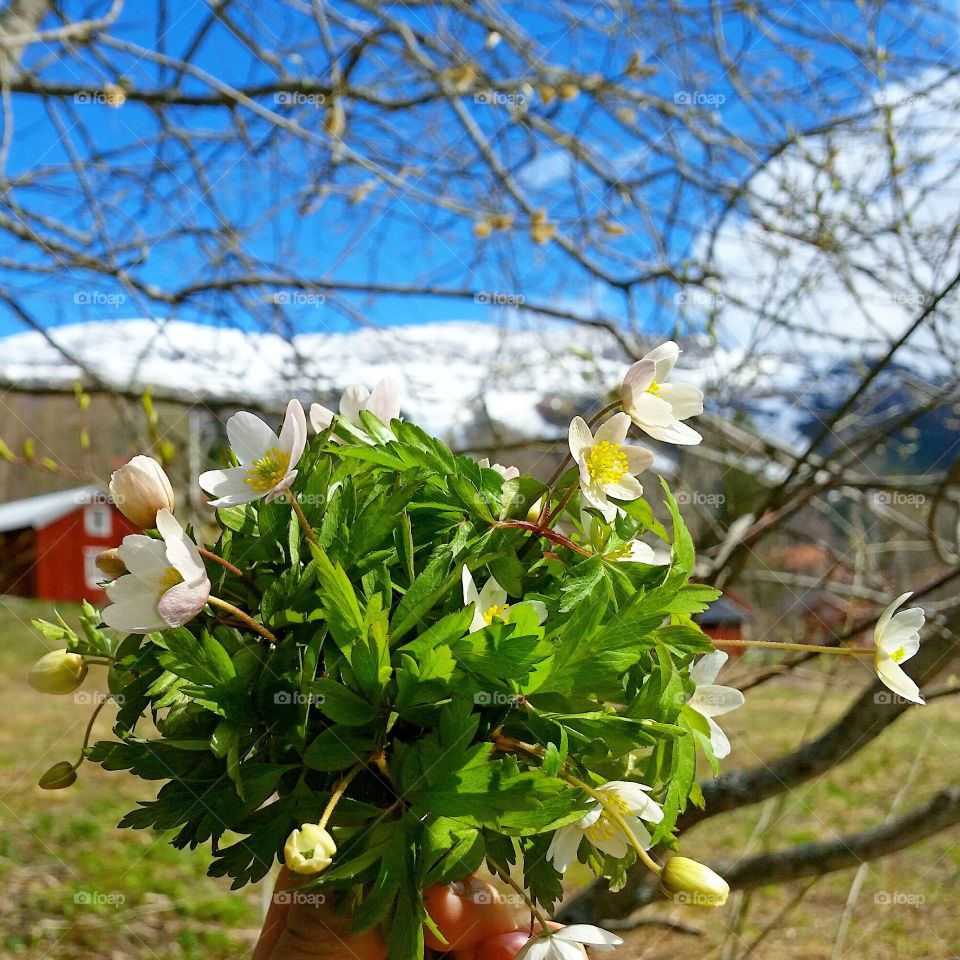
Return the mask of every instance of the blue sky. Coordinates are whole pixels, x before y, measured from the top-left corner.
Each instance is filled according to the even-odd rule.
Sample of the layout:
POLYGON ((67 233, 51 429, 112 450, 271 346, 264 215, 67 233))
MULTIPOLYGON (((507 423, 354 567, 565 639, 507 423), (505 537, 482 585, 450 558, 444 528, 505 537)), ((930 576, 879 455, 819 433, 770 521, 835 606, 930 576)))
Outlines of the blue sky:
MULTIPOLYGON (((250 272, 282 273, 343 283, 417 284, 524 296, 529 301, 576 305, 578 310, 625 317, 624 299, 615 288, 596 282, 555 243, 533 245, 523 226, 478 243, 473 224, 484 212, 503 211, 523 219, 511 197, 496 196, 492 179, 479 161, 464 162, 472 147, 442 105, 389 116, 368 104, 348 103, 346 146, 364 156, 379 148, 395 158, 403 187, 376 186, 359 204, 350 199, 372 182, 366 171, 341 159, 322 129, 324 111, 313 104, 279 107, 271 94, 257 101, 309 129, 315 142, 306 146, 242 110, 248 143, 218 140, 234 127, 226 108, 174 108, 166 113, 190 143, 158 142, 158 118, 149 107, 130 101, 121 108, 14 94, 14 140, 6 171, 17 182, 11 216, 15 222, 23 210, 61 222, 56 231, 32 218, 31 228, 54 238, 63 229, 91 237, 87 255, 104 257, 101 231, 126 244, 117 262, 140 282, 168 290, 250 272), (225 220, 242 226, 239 248, 249 265, 227 256, 211 264, 214 233, 225 220), (424 202, 449 186, 474 217, 424 202), (189 165, 195 157, 204 170, 209 192, 201 190, 189 165), (83 181, 69 169, 71 151, 86 167, 83 181), (99 221, 86 197, 88 190, 100 197, 99 221)), ((459 100, 535 206, 543 207, 566 235, 578 237, 579 221, 602 219, 627 229, 624 238, 598 246, 595 259, 618 277, 665 262, 676 267, 722 204, 718 196, 696 186, 697 170, 708 171, 711 184, 740 181, 750 165, 731 151, 709 152, 680 126, 662 120, 632 137, 587 95, 546 107, 534 95, 531 108, 590 144, 621 177, 637 179, 642 208, 630 204, 549 140, 506 120, 504 111, 475 101, 473 90, 459 100), (690 165, 691 175, 681 180, 674 169, 677 154, 690 165)), ((645 90, 669 103, 680 97, 712 97, 718 108, 701 121, 762 145, 856 107, 872 83, 858 57, 827 36, 832 32, 863 40, 868 31, 854 5, 824 2, 784 7, 781 28, 794 42, 807 48, 823 85, 815 98, 803 95, 808 79, 801 68, 735 15, 725 21, 726 46, 753 80, 766 110, 744 101, 698 35, 681 51, 655 43, 635 25, 621 25, 608 4, 584 5, 584 20, 575 31, 561 29, 546 5, 518 4, 510 9, 550 65, 620 77, 631 53, 638 51, 655 72, 642 81, 645 90)), ((35 277, 18 266, 51 261, 29 244, 7 239, 0 262, 0 280, 43 325, 142 315, 171 316, 206 323, 254 326, 253 307, 283 292, 267 286, 250 290, 245 301, 211 294, 175 307, 134 297, 112 278, 74 267, 35 277)), ((174 58, 199 41, 194 65, 237 87, 274 83, 279 69, 292 78, 329 79, 329 62, 312 23, 279 4, 259 4, 263 17, 238 14, 244 29, 266 36, 281 65, 263 63, 219 23, 196 41, 206 3, 184 2, 174 6, 162 33, 162 51, 174 58)), ((472 300, 429 297, 375 298, 347 297, 354 319, 316 302, 275 304, 269 320, 282 332, 346 329, 358 319, 379 324, 496 318, 499 312, 472 300)), ((45 81, 97 87, 122 77, 140 91, 168 85, 172 71, 136 53, 109 48, 99 60, 86 52, 52 58, 50 49, 34 47, 27 57, 45 81)), ((423 90, 398 57, 387 53, 358 65, 352 81, 393 96, 423 90)), ((519 62, 504 44, 485 51, 486 30, 458 21, 455 37, 491 77, 516 77, 519 62)), ((633 296, 640 324, 669 331, 678 318, 673 306, 674 282, 651 282, 633 296)), ((928 18, 907 31, 883 17, 873 27, 902 60, 897 77, 909 76, 912 56, 924 52, 923 32, 940 26, 928 18)), ((128 5, 110 36, 154 50, 160 50, 154 4, 128 5)), ((0 303, 0 335, 24 330, 23 322, 0 303)), ((187 75, 182 91, 206 95, 208 85, 187 75)), ((394 14, 421 28, 422 10, 394 14)), ((335 31, 334 46, 345 50, 349 37, 335 31)))

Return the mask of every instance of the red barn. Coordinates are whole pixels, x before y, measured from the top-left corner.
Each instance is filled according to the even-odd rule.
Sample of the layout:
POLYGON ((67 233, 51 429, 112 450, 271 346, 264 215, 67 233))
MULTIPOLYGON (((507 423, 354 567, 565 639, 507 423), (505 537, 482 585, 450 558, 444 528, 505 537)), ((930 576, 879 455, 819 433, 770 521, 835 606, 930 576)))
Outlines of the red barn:
POLYGON ((105 578, 95 563, 96 557, 104 549, 118 546, 125 535, 139 532, 119 511, 98 487, 91 486, 28 498, 0 505, 0 593, 51 600, 78 602, 85 598, 96 604, 105 600, 105 594, 97 584, 105 578))

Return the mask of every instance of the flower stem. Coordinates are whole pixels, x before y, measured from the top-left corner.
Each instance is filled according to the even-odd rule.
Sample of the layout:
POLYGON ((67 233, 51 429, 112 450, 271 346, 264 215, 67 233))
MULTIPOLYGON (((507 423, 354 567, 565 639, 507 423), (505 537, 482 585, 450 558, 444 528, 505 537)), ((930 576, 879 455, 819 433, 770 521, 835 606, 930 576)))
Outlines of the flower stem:
POLYGON ((198 552, 205 558, 219 565, 235 576, 253 584, 249 575, 222 557, 202 546, 197 545, 198 552))
POLYGON ((856 656, 874 656, 876 651, 875 647, 838 647, 776 641, 760 641, 710 638, 713 645, 718 648, 730 647, 737 648, 746 648, 750 647, 766 649, 801 651, 807 653, 815 653, 856 656))
POLYGON ((528 907, 531 914, 540 923, 543 933, 549 932, 549 921, 535 903, 527 891, 512 878, 507 871, 502 868, 500 864, 492 861, 488 861, 500 879, 511 887, 524 901, 528 907))
POLYGON ((496 527, 519 529, 534 533, 553 542, 566 547, 572 551, 586 557, 594 556, 592 552, 551 529, 530 521, 520 520, 506 520, 493 523, 496 527))
POLYGON ((626 822, 621 812, 613 806, 608 804, 603 794, 577 778, 565 772, 559 773, 568 783, 581 789, 595 799, 603 808, 605 813, 619 826, 625 837, 634 848, 639 858, 654 874, 659 875, 663 868, 653 860, 637 839, 626 822))
POLYGON ((288 492, 285 496, 296 514, 307 538, 315 545, 319 546, 316 536, 297 500, 295 495, 288 492))
POLYGON ((354 777, 367 765, 364 761, 355 765, 341 780, 332 794, 318 822, 318 826, 324 830, 336 806, 354 777))
POLYGON ((277 639, 275 635, 264 626, 234 605, 218 597, 212 595, 207 599, 211 605, 216 606, 228 612, 241 621, 252 630, 257 633, 265 639, 272 643, 276 643, 277 639))
POLYGON ((72 767, 76 771, 86 758, 85 753, 88 746, 93 726, 98 716, 111 697, 108 695, 103 698, 96 706, 89 720, 85 730, 80 756, 77 761, 72 767))

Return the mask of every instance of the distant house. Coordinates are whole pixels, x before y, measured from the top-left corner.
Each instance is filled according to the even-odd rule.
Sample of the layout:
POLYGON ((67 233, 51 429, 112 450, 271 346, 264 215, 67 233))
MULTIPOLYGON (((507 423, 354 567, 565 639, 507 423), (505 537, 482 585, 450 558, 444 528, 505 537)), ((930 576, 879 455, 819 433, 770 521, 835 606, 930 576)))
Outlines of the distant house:
POLYGON ((118 546, 125 535, 139 531, 123 516, 98 487, 90 486, 0 504, 0 593, 51 600, 101 602, 106 596, 97 583, 105 578, 95 563, 97 555, 106 548, 118 546))
MULTIPOLYGON (((752 618, 751 610, 747 604, 733 596, 728 592, 712 603, 707 610, 693 618, 710 638, 721 640, 740 640, 745 638, 744 633, 752 618)), ((734 649, 729 651, 733 657, 740 655, 741 651, 734 649)))

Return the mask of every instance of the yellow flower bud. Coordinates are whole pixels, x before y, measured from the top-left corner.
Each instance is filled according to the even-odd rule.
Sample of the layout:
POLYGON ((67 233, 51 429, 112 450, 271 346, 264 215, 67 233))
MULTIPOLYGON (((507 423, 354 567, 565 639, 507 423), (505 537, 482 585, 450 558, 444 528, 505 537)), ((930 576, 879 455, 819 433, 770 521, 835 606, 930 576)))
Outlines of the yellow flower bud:
POLYGON ((29 671, 28 682, 37 692, 62 695, 71 693, 81 685, 88 671, 88 667, 83 657, 65 650, 52 651, 39 659, 29 671))
POLYGON ((492 231, 492 226, 490 220, 486 219, 476 223, 473 228, 473 232, 476 237, 482 239, 489 237, 492 231))
POLYGON ((130 520, 142 529, 155 528, 157 512, 162 509, 174 510, 175 501, 171 484, 159 462, 151 457, 138 455, 112 474, 109 484, 110 493, 118 509, 130 520))
POLYGON ((50 790, 63 789, 72 785, 77 779, 76 769, 69 761, 60 761, 46 771, 39 780, 39 786, 43 789, 50 790))
POLYGON ((96 565, 105 575, 111 579, 116 579, 128 572, 125 565, 120 557, 118 548, 110 548, 99 553, 96 558, 96 565))
POLYGON ((302 874, 317 874, 329 867, 336 852, 335 842, 327 830, 317 824, 307 823, 291 832, 284 847, 284 858, 286 866, 294 872, 302 874))
POLYGON ((681 856, 673 856, 666 862, 660 875, 659 888, 664 895, 678 903, 704 907, 719 907, 726 902, 729 892, 729 886, 725 880, 708 867, 694 860, 681 856))
POLYGON ((543 505, 543 498, 539 497, 529 508, 526 516, 526 520, 532 523, 536 523, 539 518, 543 505))
POLYGON ((557 90, 557 94, 560 99, 564 101, 569 101, 574 99, 580 94, 580 89, 578 85, 574 83, 565 83, 560 85, 557 90))

